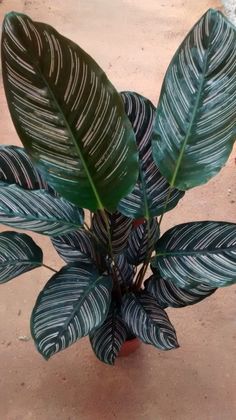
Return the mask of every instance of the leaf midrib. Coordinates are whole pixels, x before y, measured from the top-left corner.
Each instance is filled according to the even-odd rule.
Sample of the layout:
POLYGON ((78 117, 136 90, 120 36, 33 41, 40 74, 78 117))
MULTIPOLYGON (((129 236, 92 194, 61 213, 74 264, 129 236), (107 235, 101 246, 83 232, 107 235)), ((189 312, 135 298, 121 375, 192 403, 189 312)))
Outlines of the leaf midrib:
POLYGON ((226 248, 220 248, 208 250, 207 249, 203 250, 180 251, 172 251, 162 252, 164 251, 159 252, 157 249, 156 253, 156 257, 160 257, 177 256, 192 256, 199 255, 216 254, 220 254, 224 252, 227 252, 236 251, 236 243, 234 246, 226 248))

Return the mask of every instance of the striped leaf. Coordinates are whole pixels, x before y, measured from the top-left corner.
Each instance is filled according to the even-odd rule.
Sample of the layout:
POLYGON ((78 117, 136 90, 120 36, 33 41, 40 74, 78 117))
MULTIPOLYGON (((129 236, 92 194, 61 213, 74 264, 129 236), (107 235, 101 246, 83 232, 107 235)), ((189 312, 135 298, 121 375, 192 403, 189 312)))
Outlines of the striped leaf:
POLYGON ((93 350, 98 359, 103 362, 110 365, 114 365, 115 360, 118 355, 123 343, 125 342, 128 335, 128 331, 125 323, 124 323, 115 303, 113 301, 106 319, 104 323, 90 334, 90 342, 93 350))
POLYGON ((100 276, 95 266, 82 263, 74 263, 64 267, 56 274, 51 278, 39 295, 32 313, 31 322, 31 332, 38 350, 42 354, 45 359, 49 359, 54 354, 68 347, 81 338, 87 335, 104 322, 108 312, 110 304, 112 284, 111 278, 107 276, 100 276))
POLYGON ((161 174, 153 159, 152 153, 151 140, 155 115, 155 109, 152 103, 144 97, 134 92, 122 92, 121 96, 124 102, 126 112, 129 118, 136 136, 136 140, 139 153, 139 177, 132 192, 120 201, 118 208, 119 211, 129 217, 136 218, 140 218, 145 216, 148 218, 160 215, 165 211, 170 210, 177 205, 178 201, 185 193, 173 188, 170 192, 170 187, 167 181, 161 174), (168 204, 165 203, 168 195, 168 204))
POLYGON ((202 283, 212 288, 226 286, 230 285, 236 282, 236 224, 224 222, 207 222, 198 222, 186 223, 176 226, 165 233, 156 244, 156 248, 157 256, 153 258, 152 266, 157 267, 163 277, 164 278, 176 284, 176 286, 184 288, 193 288, 202 283))
POLYGON ((162 350, 170 350, 179 347, 175 331, 166 313, 157 303, 154 297, 144 291, 137 294, 131 293, 126 295, 123 300, 122 311, 122 316, 128 327, 134 335, 141 339, 144 343, 153 345, 162 350))
MULTIPOLYGON (((111 238, 112 248, 114 254, 118 254, 122 253, 124 249, 127 245, 127 240, 130 234, 132 227, 132 220, 124 216, 118 212, 112 214, 106 213, 108 221, 109 227, 109 234, 111 238)), ((102 247, 103 252, 107 253, 109 249, 109 242, 107 228, 106 223, 101 213, 97 212, 93 217, 92 222, 92 226, 91 228, 93 233, 102 247)))
POLYGON ((142 223, 132 230, 128 240, 128 245, 126 250, 126 254, 127 260, 130 264, 137 265, 141 264, 153 249, 159 237, 159 228, 156 219, 151 219, 149 223, 150 232, 148 235, 148 223, 146 222, 142 223))
POLYGON ((67 263, 79 261, 87 262, 96 261, 95 248, 93 239, 90 233, 84 229, 80 229, 73 232, 67 233, 69 234, 59 236, 52 238, 52 243, 54 247, 62 259, 67 263))
POLYGON ((83 223, 83 211, 61 198, 57 198, 43 190, 27 191, 16 185, 11 185, 0 183, 0 223, 16 228, 29 230, 46 235, 55 236, 75 230, 83 223))
POLYGON ((24 149, 19 147, 13 146, 0 146, 0 180, 9 184, 16 184, 27 190, 43 189, 47 189, 47 184, 42 178, 39 173, 34 166, 30 158, 24 149))
POLYGON ((6 231, 0 234, 0 283, 4 283, 22 274, 42 265, 43 255, 41 250, 32 239, 28 235, 15 232, 10 232, 6 231))
POLYGON ((220 12, 210 9, 194 26, 178 49, 171 62, 166 74, 162 88, 156 116, 153 138, 153 153, 154 159, 160 170, 172 187, 185 190, 204 183, 217 174, 227 160, 232 148, 236 135, 236 29, 220 12))
POLYGON ((24 146, 49 184, 62 196, 75 204, 93 211, 105 208, 114 212, 120 199, 132 190, 138 175, 137 152, 133 130, 124 110, 123 104, 119 94, 108 80, 105 74, 92 58, 74 43, 61 35, 49 25, 32 21, 27 15, 12 12, 6 15, 3 25, 2 48, 2 63, 4 84, 9 107, 14 124, 24 146))
POLYGON ((132 285, 135 273, 134 266, 129 263, 128 262, 125 254, 121 254, 117 256, 116 255, 115 260, 116 265, 115 269, 117 276, 119 282, 128 286, 132 285))
POLYGON ((186 290, 182 288, 177 287, 172 281, 164 280, 161 276, 153 275, 148 279, 144 282, 145 290, 153 296, 158 304, 163 308, 170 307, 178 308, 187 306, 195 304, 201 301, 212 294, 218 289, 214 288, 211 288, 203 284, 198 284, 190 290, 186 290))

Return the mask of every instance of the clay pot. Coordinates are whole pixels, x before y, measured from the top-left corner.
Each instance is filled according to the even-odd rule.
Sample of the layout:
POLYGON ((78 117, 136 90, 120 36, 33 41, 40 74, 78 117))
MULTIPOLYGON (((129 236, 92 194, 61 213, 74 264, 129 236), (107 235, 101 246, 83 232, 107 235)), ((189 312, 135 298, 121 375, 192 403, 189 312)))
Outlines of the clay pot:
POLYGON ((119 357, 126 357, 133 353, 134 352, 140 347, 141 343, 142 342, 135 337, 134 337, 125 341, 121 348, 120 352, 119 353, 119 357))

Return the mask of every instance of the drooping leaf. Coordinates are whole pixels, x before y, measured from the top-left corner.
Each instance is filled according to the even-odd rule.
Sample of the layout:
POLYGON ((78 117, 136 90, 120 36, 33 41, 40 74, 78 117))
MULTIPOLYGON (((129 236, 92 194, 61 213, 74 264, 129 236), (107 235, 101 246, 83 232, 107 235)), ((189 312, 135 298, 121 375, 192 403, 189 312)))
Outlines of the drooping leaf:
POLYGON ((236 135, 236 29, 220 12, 210 9, 202 17, 191 30, 175 54, 167 71, 162 88, 156 116, 153 138, 153 157, 162 174, 169 181, 170 185, 185 190, 204 183, 217 174, 227 160, 232 148, 236 135))
POLYGON ((83 223, 83 211, 65 200, 61 198, 57 198, 43 190, 27 191, 16 185, 9 185, 4 183, 0 183, 0 223, 16 228, 29 230, 46 235, 55 236, 75 230, 83 223))
POLYGON ((153 258, 152 265, 158 269, 164 278, 175 283, 178 287, 187 288, 195 288, 197 284, 204 284, 211 288, 231 285, 236 282, 236 224, 224 222, 214 222, 206 221, 204 222, 194 222, 178 225, 166 232, 158 241, 156 245, 157 256, 153 258))
POLYGON ((199 284, 190 290, 186 290, 182 288, 178 287, 172 282, 164 279, 160 276, 156 275, 152 275, 144 282, 145 290, 151 294, 162 308, 170 307, 179 308, 195 304, 199 302, 213 294, 217 289, 215 288, 211 288, 203 284, 199 284))
POLYGON ((107 364, 114 365, 115 360, 118 355, 122 345, 125 341, 128 335, 127 327, 123 320, 115 302, 112 302, 109 312, 103 324, 99 327, 94 330, 90 335, 90 342, 93 350, 98 359, 107 364))
POLYGON ((74 263, 64 267, 56 274, 51 278, 39 295, 32 313, 31 322, 31 332, 38 350, 46 360, 54 354, 68 347, 79 339, 87 335, 104 322, 109 309, 111 297, 112 281, 110 277, 106 276, 99 276, 95 266, 84 263, 74 263))
POLYGON ((69 263, 78 261, 91 262, 96 262, 96 257, 95 253, 96 251, 93 239, 90 233, 84 229, 80 229, 73 232, 67 233, 69 234, 59 236, 52 238, 52 243, 54 247, 60 256, 65 262, 69 263))
POLYGON ((108 227, 109 225, 109 234, 111 238, 111 242, 112 246, 113 254, 118 254, 122 253, 124 249, 127 245, 127 240, 130 234, 132 227, 132 220, 118 212, 111 214, 106 212, 107 222, 108 220, 108 226, 107 226, 103 216, 100 212, 93 215, 91 228, 93 233, 96 237, 98 241, 98 243, 102 246, 101 251, 107 253, 109 250, 109 246, 108 227))
POLYGON ((124 296, 122 308, 122 316, 132 333, 139 338, 146 344, 151 344, 162 350, 168 350, 179 347, 175 331, 166 313, 158 304, 153 296, 144 291, 136 294, 131 293, 124 296))
POLYGON ((24 149, 19 147, 13 146, 8 146, 4 145, 0 147, 0 180, 9 184, 16 184, 27 190, 43 189, 47 189, 47 184, 42 178, 39 173, 34 166, 30 158, 24 149))
POLYGON ((172 188, 171 192, 167 180, 161 174, 153 159, 152 152, 151 142, 155 113, 155 109, 152 103, 144 97, 134 92, 122 92, 121 96, 124 102, 126 112, 129 118, 136 136, 136 140, 139 154, 139 177, 132 192, 122 199, 118 206, 118 210, 125 215, 137 219, 145 216, 148 218, 160 215, 165 211, 170 210, 177 205, 178 201, 185 193, 172 188), (165 202, 169 194, 168 203, 165 202))
POLYGON ((25 234, 9 231, 11 232, 6 231, 0 234, 0 283, 5 283, 21 274, 31 270, 42 265, 43 255, 41 250, 32 239, 32 238, 25 234))
POLYGON ((159 237, 159 228, 156 219, 151 219, 149 224, 150 231, 148 235, 148 222, 144 222, 137 227, 133 229, 129 237, 128 241, 128 245, 126 250, 126 254, 127 260, 130 264, 137 265, 141 264, 152 250, 154 250, 155 243, 156 243, 159 237))
POLYGON ((114 212, 120 199, 131 190, 138 176, 137 153, 133 130, 124 110, 120 96, 101 69, 90 56, 74 43, 61 35, 47 24, 35 22, 25 15, 13 12, 6 15, 3 25, 2 46, 2 63, 4 84, 9 107, 14 124, 24 146, 49 184, 64 197, 75 204, 93 210, 104 208, 114 212))

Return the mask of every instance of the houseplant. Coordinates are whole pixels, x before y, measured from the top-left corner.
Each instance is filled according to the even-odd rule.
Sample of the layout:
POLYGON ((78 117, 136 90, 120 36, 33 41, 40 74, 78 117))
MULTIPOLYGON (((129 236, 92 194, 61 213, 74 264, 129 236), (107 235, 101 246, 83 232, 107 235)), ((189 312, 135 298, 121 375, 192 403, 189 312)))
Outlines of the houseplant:
MULTIPOLYGON (((93 349, 98 358, 107 364, 113 364, 125 340, 131 335, 136 336, 145 343, 167 350, 178 347, 176 333, 164 309, 169 306, 178 308, 196 303, 209 296, 219 287, 230 285, 236 281, 236 224, 214 221, 195 222, 178 225, 161 235, 161 223, 166 212, 176 206, 186 190, 206 182, 222 169, 231 151, 236 135, 236 30, 219 11, 209 10, 196 24, 184 40, 172 60, 165 76, 157 109, 144 97, 133 92, 118 93, 98 66, 82 49, 46 24, 34 22, 27 16, 12 12, 4 19, 2 41, 2 62, 4 86, 11 116, 24 148, 3 145, 0 150, 0 222, 8 226, 29 230, 50 236, 54 247, 67 264, 49 280, 37 299, 31 318, 32 335, 39 351, 46 359, 69 346, 82 337, 88 335, 93 349), (150 263, 152 275, 146 275, 150 263)), ((28 235, 9 231, 0 234, 1 283, 8 281, 18 275, 43 265, 43 252, 28 235)))

